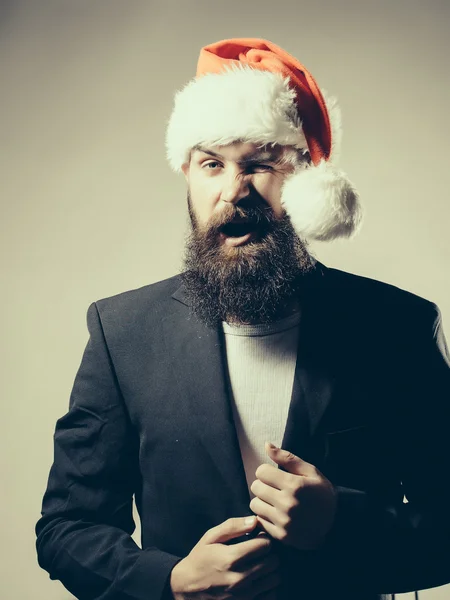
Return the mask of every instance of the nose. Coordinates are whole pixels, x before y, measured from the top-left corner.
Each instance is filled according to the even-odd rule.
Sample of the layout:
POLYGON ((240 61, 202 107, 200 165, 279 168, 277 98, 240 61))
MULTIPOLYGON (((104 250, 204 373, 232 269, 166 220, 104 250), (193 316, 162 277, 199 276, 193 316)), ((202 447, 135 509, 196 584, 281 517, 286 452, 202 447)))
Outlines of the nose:
POLYGON ((223 202, 235 204, 239 202, 242 199, 248 196, 249 192, 248 183, 249 183, 248 176, 242 175, 242 172, 230 172, 224 181, 220 198, 223 202))

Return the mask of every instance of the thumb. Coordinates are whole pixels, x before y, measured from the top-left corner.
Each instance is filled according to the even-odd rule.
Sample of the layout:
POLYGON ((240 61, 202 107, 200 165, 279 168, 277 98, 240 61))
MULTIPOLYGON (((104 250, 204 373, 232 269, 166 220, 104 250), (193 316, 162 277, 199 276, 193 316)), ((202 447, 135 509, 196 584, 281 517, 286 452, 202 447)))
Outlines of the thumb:
POLYGON ((268 456, 275 462, 291 473, 304 476, 313 475, 314 466, 295 455, 292 452, 279 448, 272 443, 265 441, 265 449, 268 456))

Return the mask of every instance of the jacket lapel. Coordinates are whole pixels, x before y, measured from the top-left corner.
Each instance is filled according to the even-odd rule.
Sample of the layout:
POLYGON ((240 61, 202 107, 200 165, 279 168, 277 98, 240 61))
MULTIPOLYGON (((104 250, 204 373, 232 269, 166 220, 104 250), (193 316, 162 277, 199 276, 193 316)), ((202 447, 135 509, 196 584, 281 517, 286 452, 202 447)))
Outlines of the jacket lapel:
POLYGON ((235 505, 227 508, 236 516, 243 516, 252 514, 249 508, 250 498, 236 430, 225 375, 225 351, 223 333, 219 328, 212 329, 205 326, 190 312, 182 286, 171 296, 180 303, 173 323, 165 322, 165 327, 169 327, 168 335, 175 338, 179 355, 180 370, 183 374, 183 392, 186 396, 186 401, 190 403, 191 414, 197 425, 198 435, 216 467, 220 472, 228 491, 232 490, 235 505))
MULTIPOLYGON (((181 371, 187 374, 188 385, 183 389, 191 406, 192 417, 197 422, 199 436, 222 476, 227 487, 235 490, 234 514, 239 515, 251 514, 249 507, 250 498, 225 376, 225 348, 222 330, 208 328, 190 313, 184 290, 182 285, 171 297, 179 301, 182 321, 179 313, 170 328, 171 337, 175 334, 182 364, 181 371)), ((323 293, 326 280, 326 267, 318 262, 314 275, 309 276, 301 297, 301 315, 298 350, 293 389, 282 444, 283 448, 320 467, 325 452, 319 439, 315 439, 314 434, 333 396, 335 380, 327 355, 330 316, 327 312, 326 299, 328 295, 323 293)))
POLYGON ((289 451, 320 468, 325 455, 325 447, 321 438, 315 435, 322 420, 336 392, 336 378, 332 347, 332 329, 336 321, 333 317, 328 287, 327 268, 318 262, 314 276, 309 278, 301 297, 301 315, 297 358, 292 395, 282 444, 282 448, 289 451))

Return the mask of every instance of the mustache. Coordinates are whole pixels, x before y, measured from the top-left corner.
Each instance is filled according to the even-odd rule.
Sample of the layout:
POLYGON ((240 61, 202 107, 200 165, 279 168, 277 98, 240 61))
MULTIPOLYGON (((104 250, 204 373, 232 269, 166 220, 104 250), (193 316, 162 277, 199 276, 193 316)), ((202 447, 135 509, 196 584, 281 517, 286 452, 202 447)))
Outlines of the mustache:
POLYGON ((233 222, 245 222, 258 228, 262 229, 269 230, 276 220, 272 209, 269 205, 260 203, 258 204, 241 203, 235 205, 229 204, 218 214, 212 216, 208 224, 208 231, 211 233, 218 233, 225 226, 233 222))

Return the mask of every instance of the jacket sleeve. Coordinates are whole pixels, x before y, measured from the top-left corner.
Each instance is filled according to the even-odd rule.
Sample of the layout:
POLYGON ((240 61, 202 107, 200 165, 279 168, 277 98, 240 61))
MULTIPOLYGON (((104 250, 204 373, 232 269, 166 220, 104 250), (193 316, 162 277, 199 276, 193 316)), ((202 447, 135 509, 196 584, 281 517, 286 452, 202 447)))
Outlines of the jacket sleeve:
POLYGON ((378 593, 400 593, 430 588, 450 583, 450 361, 442 327, 440 311, 436 305, 429 303, 429 317, 419 319, 411 326, 418 340, 408 354, 407 378, 411 381, 405 388, 405 397, 400 400, 402 408, 402 422, 398 432, 398 456, 403 490, 408 502, 392 505, 382 504, 364 491, 337 486, 338 498, 336 517, 332 528, 318 552, 338 579, 346 582, 353 581, 357 587, 370 589, 378 593))
POLYGON ((90 335, 71 393, 68 412, 56 422, 54 437, 54 458, 42 504, 41 516, 35 527, 38 564, 48 572, 51 580, 59 580, 78 600, 161 600, 170 596, 169 577, 171 570, 181 558, 152 547, 140 549, 131 537, 135 527, 132 512, 132 500, 139 476, 138 455, 139 443, 128 416, 107 348, 96 304, 92 303, 87 312, 87 324, 90 335))

